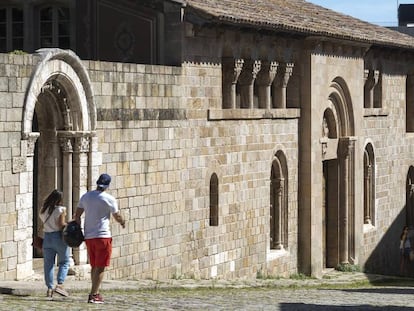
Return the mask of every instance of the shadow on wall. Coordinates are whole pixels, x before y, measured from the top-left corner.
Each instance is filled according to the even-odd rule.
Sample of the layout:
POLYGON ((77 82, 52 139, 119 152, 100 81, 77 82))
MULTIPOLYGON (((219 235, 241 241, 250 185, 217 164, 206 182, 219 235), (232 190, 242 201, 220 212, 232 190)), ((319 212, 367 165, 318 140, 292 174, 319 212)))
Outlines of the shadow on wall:
MULTIPOLYGON (((400 269, 400 238, 403 228, 407 223, 406 205, 390 226, 371 254, 367 259, 364 268, 365 273, 386 275, 401 276, 400 269)), ((366 244, 369 244, 370 240, 375 240, 375 235, 379 233, 375 229, 371 232, 364 233, 364 239, 366 244)), ((414 274, 414 261, 410 261, 407 271, 402 275, 412 277, 414 274)), ((414 227, 410 225, 409 237, 411 237, 411 243, 414 247, 414 227)))

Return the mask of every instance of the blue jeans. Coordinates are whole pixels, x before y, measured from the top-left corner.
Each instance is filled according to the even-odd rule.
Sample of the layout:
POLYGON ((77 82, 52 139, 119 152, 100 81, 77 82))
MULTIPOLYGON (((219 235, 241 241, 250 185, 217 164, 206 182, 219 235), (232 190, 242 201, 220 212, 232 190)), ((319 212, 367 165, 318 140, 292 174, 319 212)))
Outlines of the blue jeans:
POLYGON ((60 230, 55 232, 45 232, 43 244, 44 268, 44 272, 45 282, 48 289, 52 289, 54 280, 54 267, 56 256, 58 254, 58 266, 57 283, 62 285, 65 280, 69 269, 69 260, 70 252, 69 248, 62 239, 62 234, 60 230))

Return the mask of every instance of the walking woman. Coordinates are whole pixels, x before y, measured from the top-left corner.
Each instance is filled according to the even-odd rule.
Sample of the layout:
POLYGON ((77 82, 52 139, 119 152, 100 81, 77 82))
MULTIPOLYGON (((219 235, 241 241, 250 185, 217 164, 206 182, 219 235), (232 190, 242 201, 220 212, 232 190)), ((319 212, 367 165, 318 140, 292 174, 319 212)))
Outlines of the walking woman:
POLYGON ((400 238, 400 271, 401 275, 404 275, 408 272, 410 264, 410 256, 411 246, 410 239, 408 235, 409 230, 408 226, 404 226, 400 238))
POLYGON ((66 224, 66 207, 62 206, 63 193, 58 190, 53 190, 45 200, 39 216, 43 223, 44 237, 43 247, 44 265, 44 276, 47 289, 47 297, 52 297, 54 292, 55 292, 63 296, 68 296, 68 292, 63 288, 63 284, 66 278, 69 268, 69 259, 70 251, 68 246, 64 242, 62 238, 62 230, 66 224), (57 284, 54 289, 54 269, 56 254, 58 257, 58 265, 57 284))

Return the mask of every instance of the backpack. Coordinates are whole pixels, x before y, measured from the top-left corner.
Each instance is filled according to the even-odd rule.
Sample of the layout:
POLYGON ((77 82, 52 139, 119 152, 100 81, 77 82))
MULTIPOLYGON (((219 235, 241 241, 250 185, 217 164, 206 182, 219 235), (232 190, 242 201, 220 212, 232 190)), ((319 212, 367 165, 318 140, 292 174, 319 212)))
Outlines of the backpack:
POLYGON ((63 239, 64 242, 70 247, 78 247, 81 245, 84 240, 84 236, 82 230, 80 226, 77 222, 73 220, 68 223, 67 224, 64 228, 62 233, 63 239))

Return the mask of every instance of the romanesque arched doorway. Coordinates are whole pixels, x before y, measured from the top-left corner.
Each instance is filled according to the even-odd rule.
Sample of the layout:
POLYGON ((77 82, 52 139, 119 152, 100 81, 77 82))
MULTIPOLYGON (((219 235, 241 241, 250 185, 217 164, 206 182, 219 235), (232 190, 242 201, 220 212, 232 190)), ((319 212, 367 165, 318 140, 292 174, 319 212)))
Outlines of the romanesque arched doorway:
POLYGON ((320 140, 322 147, 322 195, 322 218, 323 264, 324 268, 332 268, 344 263, 353 263, 355 258, 355 221, 354 198, 354 136, 354 126, 351 99, 345 82, 340 78, 335 78, 331 85, 328 106, 324 112, 322 120, 322 136, 320 140))
MULTIPOLYGON (((90 80, 85 69, 80 60, 73 52, 56 49, 46 49, 38 51, 39 61, 33 73, 26 95, 24 108, 22 138, 29 145, 33 145, 33 151, 27 153, 27 157, 33 157, 32 183, 33 187, 33 235, 41 231, 40 223, 37 219, 38 212, 45 197, 54 189, 61 189, 64 193, 64 203, 67 208, 68 219, 72 218, 73 211, 76 206, 81 194, 87 191, 92 179, 92 172, 95 165, 91 145, 95 143, 94 132, 96 120, 96 115, 90 80)), ((75 250, 73 256, 75 263, 86 261, 86 253, 75 250)), ((42 256, 39 252, 34 252, 34 257, 42 256)))

